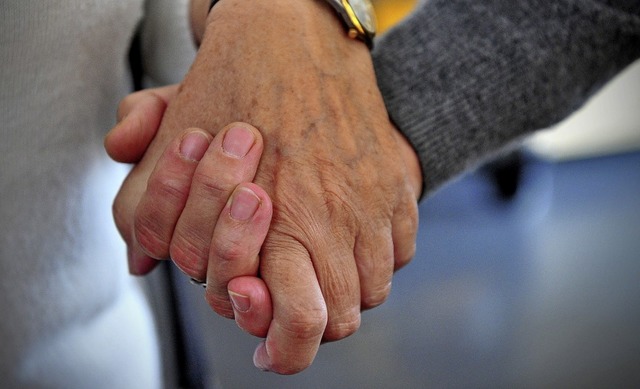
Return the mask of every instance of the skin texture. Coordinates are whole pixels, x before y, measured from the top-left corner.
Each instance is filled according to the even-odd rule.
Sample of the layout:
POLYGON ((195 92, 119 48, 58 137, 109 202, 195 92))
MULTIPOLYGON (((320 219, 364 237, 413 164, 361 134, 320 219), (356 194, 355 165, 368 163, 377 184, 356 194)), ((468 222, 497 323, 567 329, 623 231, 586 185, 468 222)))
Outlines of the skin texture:
MULTIPOLYGON (((241 328, 255 336, 265 337, 272 318, 272 307, 269 293, 263 281, 255 276, 258 270, 259 260, 258 254, 266 236, 272 213, 271 201, 267 194, 255 184, 244 182, 235 187, 215 222, 210 224, 215 227, 212 239, 209 272, 214 274, 208 285, 223 285, 225 289, 223 293, 232 297, 234 312, 230 314, 241 328)), ((221 152, 227 133, 223 130, 214 138, 202 129, 188 129, 179 135, 167 146, 150 177, 147 187, 137 207, 138 213, 145 213, 147 209, 164 211, 153 214, 165 220, 154 220, 158 225, 169 229, 169 240, 187 202, 191 187, 200 185, 216 176, 216 170, 206 169, 211 166, 235 172, 237 177, 241 177, 243 172, 255 172, 261 149, 261 136, 256 129, 246 123, 235 123, 227 127, 228 130, 245 129, 252 135, 251 143, 259 145, 248 152, 249 158, 244 158, 240 161, 221 152)), ((105 148, 111 157, 118 162, 134 163, 139 161, 156 133, 167 103, 174 97, 177 90, 177 86, 147 90, 133 94, 124 99, 120 107, 118 116, 119 124, 105 137, 105 148)), ((133 274, 146 274, 159 262, 146 255, 140 263, 130 263, 133 274)))
MULTIPOLYGON (((149 144, 155 137, 168 104, 176 95, 178 90, 178 85, 143 91, 131 94, 121 101, 117 111, 117 125, 105 136, 104 145, 106 150, 110 157, 116 161, 124 163, 137 163, 142 159, 149 144)), ((143 275, 148 273, 157 265, 157 261, 144 252, 135 239, 134 222, 134 216, 136 208, 145 189, 146 182, 140 176, 128 177, 113 204, 113 211, 114 219, 120 233, 127 245, 127 252, 129 272, 134 275, 143 275)))
POLYGON ((251 7, 238 0, 220 1, 209 16, 207 27, 197 59, 166 112, 156 139, 124 184, 113 207, 117 224, 129 245, 134 269, 147 270, 145 257, 163 258, 168 256, 190 276, 201 279, 207 274, 207 300, 215 311, 229 317, 233 311, 224 282, 230 278, 248 275, 209 271, 219 266, 210 243, 216 239, 214 224, 238 184, 250 180, 264 189, 273 204, 272 223, 259 255, 259 273, 271 294, 273 317, 266 332, 266 341, 259 346, 253 358, 258 367, 284 374, 296 373, 310 365, 321 341, 339 340, 358 330, 361 309, 377 306, 388 297, 393 271, 405 265, 414 254, 417 223, 416 199, 420 192, 421 177, 415 153, 389 121, 377 87, 368 50, 361 42, 349 40, 332 10, 321 1, 254 0, 251 7), (262 158, 253 178, 251 170, 233 169, 230 174, 210 163, 204 175, 194 170, 194 185, 202 185, 200 192, 192 187, 170 240, 166 231, 155 231, 145 219, 159 218, 157 207, 136 208, 141 198, 148 195, 147 180, 165 148, 183 128, 198 127, 213 135, 228 130, 227 123, 244 122, 255 125, 264 140, 262 158), (293 20, 297 23, 272 23, 276 20, 293 20), (144 242, 143 252, 137 242, 144 242))

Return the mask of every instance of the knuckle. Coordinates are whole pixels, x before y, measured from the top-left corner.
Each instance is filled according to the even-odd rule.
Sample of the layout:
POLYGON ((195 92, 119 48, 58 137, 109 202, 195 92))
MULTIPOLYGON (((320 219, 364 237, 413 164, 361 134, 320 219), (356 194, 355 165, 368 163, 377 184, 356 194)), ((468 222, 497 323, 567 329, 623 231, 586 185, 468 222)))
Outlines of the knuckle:
POLYGON ((376 290, 368 291, 364 291, 361 300, 362 309, 370 309, 378 306, 383 304, 387 300, 391 290, 391 281, 382 287, 376 290))
POLYGON ((168 253, 169 239, 165 239, 160 231, 157 230, 157 223, 153 222, 150 218, 137 213, 134 222, 134 228, 136 239, 142 248, 151 256, 157 259, 161 259, 166 257, 168 253))
POLYGON ((211 248, 211 252, 214 257, 225 262, 237 262, 248 258, 250 254, 248 248, 239 241, 228 237, 223 238, 225 239, 217 239, 213 244, 211 248))
POLYGON ((409 245, 408 243, 405 248, 400 253, 396 254, 394 261, 394 272, 405 266, 412 260, 416 253, 417 248, 416 247, 416 242, 412 241, 409 245))
POLYGON ((205 278, 206 274, 206 265, 208 257, 208 250, 207 246, 191 240, 180 235, 175 236, 170 245, 170 258, 182 271, 191 277, 201 280, 205 278))
POLYGON ((409 207, 409 211, 407 219, 407 224, 408 222, 410 226, 409 228, 412 233, 413 233, 414 237, 417 233, 419 225, 419 212, 417 204, 415 201, 412 201, 409 207))
POLYGON ((185 185, 184 180, 161 173, 156 173, 149 178, 147 190, 152 196, 152 198, 160 199, 163 203, 170 204, 180 203, 181 202, 188 197, 189 191, 189 185, 185 185))
POLYGON ((290 363, 274 362, 270 369, 274 372, 281 375, 293 375, 301 372, 312 365, 312 361, 301 360, 297 360, 290 363))
POLYGON ((418 204, 415 200, 410 192, 406 192, 399 204, 397 209, 393 212, 400 216, 402 221, 405 225, 405 229, 416 235, 419 225, 419 213, 418 204))
POLYGON ((215 178, 202 172, 196 171, 193 178, 193 182, 197 187, 203 197, 210 198, 223 198, 226 200, 233 186, 228 183, 235 182, 240 180, 234 180, 231 176, 231 172, 220 172, 215 178))
POLYGON ((404 205, 394 217, 394 235, 399 235, 394 237, 394 270, 398 270, 409 263, 416 254, 416 242, 419 225, 419 213, 417 203, 411 200, 404 203, 404 205))
POLYGON ((329 322, 324 333, 323 339, 327 341, 335 341, 343 339, 353 334, 358 330, 360 326, 361 318, 359 313, 350 315, 339 320, 329 320, 329 322))
POLYGON ((319 339, 324 332, 327 324, 327 314, 325 309, 316 309, 314 310, 304 311, 300 310, 290 315, 284 325, 281 325, 282 329, 292 338, 298 340, 308 340, 319 339))

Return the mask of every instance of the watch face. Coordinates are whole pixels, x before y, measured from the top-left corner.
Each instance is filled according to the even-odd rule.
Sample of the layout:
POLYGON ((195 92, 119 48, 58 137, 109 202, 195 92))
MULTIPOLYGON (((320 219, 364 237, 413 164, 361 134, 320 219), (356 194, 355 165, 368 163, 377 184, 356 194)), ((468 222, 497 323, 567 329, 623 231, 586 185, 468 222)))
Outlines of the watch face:
POLYGON ((350 0, 349 2, 356 16, 362 25, 364 29, 370 33, 376 32, 376 25, 375 12, 372 3, 368 0, 350 0))

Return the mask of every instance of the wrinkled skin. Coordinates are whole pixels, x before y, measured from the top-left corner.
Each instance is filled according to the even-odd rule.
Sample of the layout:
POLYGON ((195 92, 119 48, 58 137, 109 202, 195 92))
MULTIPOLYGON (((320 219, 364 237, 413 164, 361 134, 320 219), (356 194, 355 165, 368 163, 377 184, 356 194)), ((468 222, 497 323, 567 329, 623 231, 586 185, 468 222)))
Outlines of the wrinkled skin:
POLYGON ((224 0, 210 14, 203 42, 196 60, 166 112, 155 141, 124 183, 113 208, 117 224, 130 248, 133 267, 145 271, 150 258, 170 258, 191 277, 207 281, 207 300, 215 311, 229 318, 233 315, 226 284, 229 274, 221 280, 211 264, 215 223, 238 182, 252 181, 265 190, 274 205, 271 225, 260 254, 259 274, 268 288, 273 305, 273 318, 266 332, 266 341, 259 346, 253 359, 258 367, 284 374, 296 373, 310 365, 322 341, 340 340, 358 329, 361 310, 379 305, 388 297, 393 272, 407 263, 414 254, 417 225, 417 197, 420 192, 421 177, 416 155, 390 122, 377 86, 370 57, 365 44, 348 39, 333 12, 325 3, 315 1, 253 0, 250 8, 241 0, 224 0), (145 192, 148 179, 166 146, 185 128, 198 127, 214 135, 231 122, 252 123, 262 135, 264 148, 258 169, 230 177, 193 173, 202 191, 192 196, 192 191, 169 240, 150 222, 155 216, 133 212, 145 192), (296 18, 296 23, 283 22, 296 18), (142 250, 136 242, 144 242, 142 250))

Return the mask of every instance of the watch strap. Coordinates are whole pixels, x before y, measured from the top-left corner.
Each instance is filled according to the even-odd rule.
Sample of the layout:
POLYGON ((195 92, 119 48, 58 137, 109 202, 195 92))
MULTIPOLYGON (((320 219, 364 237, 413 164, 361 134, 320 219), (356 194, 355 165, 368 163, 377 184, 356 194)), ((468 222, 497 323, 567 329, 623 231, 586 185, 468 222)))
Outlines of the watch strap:
MULTIPOLYGON (((330 4, 339 15, 341 19, 346 26, 350 37, 362 40, 371 50, 373 44, 373 34, 367 31, 353 15, 346 14, 345 6, 342 0, 324 0, 330 4)), ((209 12, 219 1, 219 0, 210 0, 209 12)))
POLYGON ((364 42, 371 49, 373 45, 373 39, 375 32, 371 31, 368 31, 356 15, 349 1, 345 0, 325 0, 336 12, 347 29, 349 37, 353 39, 358 39, 364 42))

